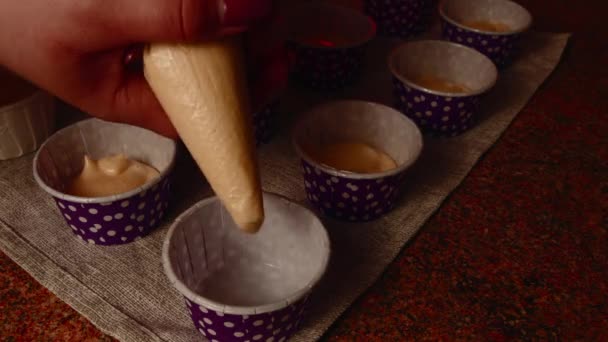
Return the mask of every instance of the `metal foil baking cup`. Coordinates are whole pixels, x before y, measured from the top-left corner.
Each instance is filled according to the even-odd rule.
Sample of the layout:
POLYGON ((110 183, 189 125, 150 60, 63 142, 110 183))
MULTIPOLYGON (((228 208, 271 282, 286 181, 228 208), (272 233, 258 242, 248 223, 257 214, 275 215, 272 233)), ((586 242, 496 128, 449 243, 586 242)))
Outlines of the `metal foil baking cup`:
POLYGON ((379 218, 393 208, 399 195, 405 172, 418 158, 423 146, 422 136, 416 124, 394 109, 380 104, 362 101, 347 100, 324 103, 305 114, 295 127, 292 139, 296 150, 300 156, 304 183, 308 199, 315 208, 324 215, 346 221, 367 221, 379 218), (358 142, 365 143, 388 154, 397 164, 397 168, 384 172, 367 174, 342 171, 320 163, 307 154, 305 146, 312 145, 322 146, 337 142, 358 142))
POLYGON ((118 245, 132 242, 148 234, 159 225, 168 210, 171 190, 170 176, 174 163, 176 151, 176 145, 174 141, 142 128, 94 119, 89 119, 75 123, 57 132, 44 143, 36 154, 33 165, 34 176, 39 186, 53 197, 67 224, 79 238, 88 243, 102 245, 118 245), (85 155, 98 159, 123 152, 128 157, 148 164, 160 172, 160 176, 138 188, 125 193, 113 196, 91 198, 74 196, 65 193, 67 186, 82 170, 85 155))
POLYGON ((490 59, 475 50, 462 45, 450 42, 435 40, 422 40, 403 43, 393 50, 388 59, 388 64, 393 76, 394 93, 397 108, 415 122, 424 131, 443 136, 454 136, 462 133, 469 129, 474 121, 478 110, 481 95, 485 94, 495 85, 498 75, 497 69, 490 59), (447 92, 435 90, 419 83, 420 77, 428 77, 439 78, 466 87, 467 91, 457 92, 447 92))
POLYGON ((305 316, 308 298, 326 270, 330 256, 330 242, 323 224, 311 211, 279 195, 264 192, 265 221, 257 234, 248 234, 239 229, 217 197, 208 198, 194 205, 178 217, 171 227, 163 244, 162 259, 166 275, 177 291, 183 295, 195 328, 208 339, 219 341, 286 341, 298 328, 300 323, 305 316))
POLYGON ((505 67, 512 61, 518 50, 521 35, 529 29, 532 23, 532 16, 525 8, 514 2, 507 0, 480 0, 476 1, 462 0, 446 0, 441 3, 439 10, 442 23, 442 38, 471 47, 487 56, 499 67, 505 67), (500 23, 510 28, 502 32, 489 31, 474 27, 470 24, 475 22, 500 23))
POLYGON ((366 44, 376 36, 376 26, 371 18, 356 10, 341 6, 319 2, 313 2, 292 7, 287 15, 289 28, 288 33, 287 46, 292 58, 290 69, 291 78, 309 88, 320 90, 335 90, 354 83, 359 76, 363 62, 366 44))

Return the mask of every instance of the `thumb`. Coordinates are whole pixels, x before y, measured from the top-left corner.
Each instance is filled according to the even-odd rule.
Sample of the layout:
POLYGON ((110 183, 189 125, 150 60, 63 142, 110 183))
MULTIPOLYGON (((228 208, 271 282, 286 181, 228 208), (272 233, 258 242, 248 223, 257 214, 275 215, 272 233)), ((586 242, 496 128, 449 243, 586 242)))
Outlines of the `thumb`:
POLYGON ((198 40, 206 36, 212 36, 225 31, 231 32, 243 30, 265 17, 270 13, 272 6, 272 0, 159 0, 139 1, 105 0, 103 14, 123 35, 127 39, 133 42, 181 42, 198 40))

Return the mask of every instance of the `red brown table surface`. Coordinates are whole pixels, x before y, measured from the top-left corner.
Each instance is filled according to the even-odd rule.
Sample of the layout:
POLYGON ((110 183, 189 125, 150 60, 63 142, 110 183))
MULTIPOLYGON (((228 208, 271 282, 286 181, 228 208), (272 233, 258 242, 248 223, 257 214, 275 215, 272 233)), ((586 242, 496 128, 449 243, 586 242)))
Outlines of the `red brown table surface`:
MULTIPOLYGON (((378 282, 357 301, 331 328, 323 339, 339 341, 362 340, 370 341, 413 340, 579 340, 608 341, 608 22, 608 7, 603 0, 577 2, 562 0, 527 0, 519 1, 533 13, 536 31, 574 32, 563 59, 555 72, 503 135, 392 264, 378 282)), ((4 254, 0 252, 0 341, 107 341, 114 340, 96 329, 93 325, 37 282, 4 254)))

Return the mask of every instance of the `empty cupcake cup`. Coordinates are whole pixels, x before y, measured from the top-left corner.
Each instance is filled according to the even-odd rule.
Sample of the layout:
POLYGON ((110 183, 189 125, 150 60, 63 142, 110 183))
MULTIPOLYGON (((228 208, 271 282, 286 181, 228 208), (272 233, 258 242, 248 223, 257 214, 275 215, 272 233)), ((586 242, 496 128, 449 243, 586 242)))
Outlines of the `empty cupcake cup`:
POLYGON ((376 27, 372 19, 360 12, 351 8, 320 2, 314 2, 301 5, 293 6, 288 13, 287 20, 289 26, 287 46, 291 56, 290 74, 292 79, 309 88, 319 90, 336 90, 352 84, 359 78, 362 68, 366 44, 375 37, 376 27))
POLYGON ((481 96, 493 87, 497 79, 497 69, 490 59, 475 50, 459 44, 435 40, 405 42, 395 48, 388 58, 388 63, 392 74, 397 108, 413 120, 425 132, 429 132, 439 136, 456 136, 468 130, 474 123, 481 96))
POLYGON ((34 152, 49 136, 55 129, 56 100, 53 96, 39 89, 0 66, 0 84, 3 89, 0 95, 0 161, 19 157, 34 152))
POLYGON ((301 164, 306 194, 309 201, 319 212, 329 217, 353 222, 374 220, 389 212, 394 206, 399 195, 405 172, 417 159, 422 149, 423 143, 421 134, 417 126, 411 120, 392 108, 376 103, 351 100, 324 103, 305 114, 295 127, 292 138, 294 147, 301 158, 301 164), (359 173, 341 170, 320 162, 310 155, 307 146, 315 145, 321 147, 340 142, 354 142, 363 143, 387 154, 393 159, 397 167, 388 171, 376 173, 359 173))
POLYGON ((518 49, 518 43, 523 33, 528 30, 532 22, 532 17, 526 9, 517 3, 507 0, 480 0, 476 1, 462 0, 444 0, 439 7, 442 24, 442 38, 476 49, 490 58, 499 68, 508 65, 512 60, 518 49))
POLYGON ((180 216, 171 227, 164 242, 162 255, 165 272, 171 283, 184 298, 195 328, 209 340, 222 342, 231 341, 285 341, 296 331, 305 315, 309 296, 326 270, 330 255, 330 242, 323 224, 311 211, 283 197, 269 193, 263 193, 266 220, 257 234, 248 234, 241 231, 235 224, 217 197, 208 198, 196 204, 180 216))
POLYGON ((129 125, 106 122, 98 119, 89 119, 75 123, 57 132, 45 142, 35 156, 33 168, 34 176, 40 187, 53 197, 67 224, 79 238, 88 243, 102 245, 118 245, 132 242, 147 235, 156 228, 164 217, 168 209, 171 189, 170 174, 173 168, 176 151, 176 145, 174 141, 147 130, 129 125), (147 164, 159 171, 160 176, 138 188, 122 194, 104 197, 78 197, 66 193, 67 186, 83 169, 85 154, 93 159, 97 159, 121 153, 130 158, 147 164))

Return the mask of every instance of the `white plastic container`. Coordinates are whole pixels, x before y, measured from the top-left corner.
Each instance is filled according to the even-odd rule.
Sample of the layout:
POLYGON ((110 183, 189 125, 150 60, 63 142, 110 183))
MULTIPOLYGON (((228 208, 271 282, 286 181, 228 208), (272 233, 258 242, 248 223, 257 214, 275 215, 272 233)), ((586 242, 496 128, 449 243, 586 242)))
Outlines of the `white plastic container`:
MULTIPOLYGON (((41 90, 35 90, 31 94, 14 102, 2 105, 0 105, 0 160, 5 160, 19 157, 32 152, 36 151, 55 129, 55 111, 56 105, 55 98, 49 94, 41 90)), ((3 84, 3 87, 10 87, 10 84, 3 84)))

